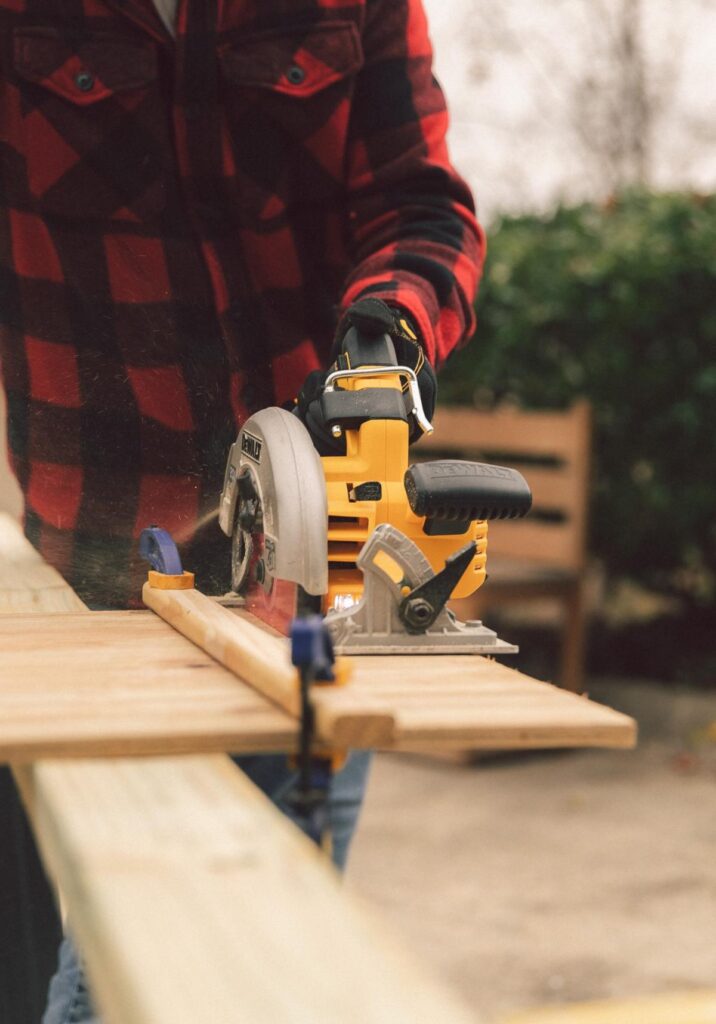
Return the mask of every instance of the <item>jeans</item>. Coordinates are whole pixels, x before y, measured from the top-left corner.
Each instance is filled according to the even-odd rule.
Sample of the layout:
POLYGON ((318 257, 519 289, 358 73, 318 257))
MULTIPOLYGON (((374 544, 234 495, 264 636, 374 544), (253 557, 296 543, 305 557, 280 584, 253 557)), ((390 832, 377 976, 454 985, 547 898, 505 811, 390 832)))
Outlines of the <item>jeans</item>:
MULTIPOLYGON (((334 776, 331 786, 328 807, 328 813, 332 837, 332 860, 341 871, 345 866, 351 839, 355 830, 366 786, 371 756, 369 752, 351 752, 344 768, 334 776)), ((47 1007, 41 1024, 101 1024, 94 1011, 81 963, 71 938, 66 936, 60 946, 58 969, 50 984, 47 1007)), ((235 762, 260 789, 293 821, 293 815, 284 801, 295 781, 295 774, 289 767, 285 754, 241 756, 234 758, 235 762)))

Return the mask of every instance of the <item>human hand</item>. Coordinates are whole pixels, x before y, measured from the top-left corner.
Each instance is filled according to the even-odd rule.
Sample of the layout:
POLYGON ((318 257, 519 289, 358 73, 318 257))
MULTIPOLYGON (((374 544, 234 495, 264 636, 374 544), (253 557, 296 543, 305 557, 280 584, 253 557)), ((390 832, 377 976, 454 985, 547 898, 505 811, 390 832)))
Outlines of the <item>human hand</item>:
MULTIPOLYGON (((344 450, 343 436, 335 437, 326 420, 325 403, 321 401, 328 375, 337 370, 355 369, 366 366, 403 366, 413 370, 416 376, 425 417, 430 420, 434 412, 437 386, 434 371, 426 357, 413 325, 402 312, 373 297, 366 297, 351 305, 339 324, 333 351, 335 361, 328 371, 317 370, 309 374, 299 396, 296 412, 308 428, 321 454, 333 454, 344 450)), ((411 443, 417 439, 423 431, 412 413, 412 402, 408 397, 406 408, 411 443)))

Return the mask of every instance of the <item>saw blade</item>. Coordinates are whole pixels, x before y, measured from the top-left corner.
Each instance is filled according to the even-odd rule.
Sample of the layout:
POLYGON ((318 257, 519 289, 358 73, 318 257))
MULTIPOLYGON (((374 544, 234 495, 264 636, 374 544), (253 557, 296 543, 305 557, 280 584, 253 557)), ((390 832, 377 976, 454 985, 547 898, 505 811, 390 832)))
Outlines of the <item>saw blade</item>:
POLYGON ((310 600, 307 595, 318 598, 327 591, 327 499, 322 466, 306 428, 295 416, 280 408, 267 408, 250 417, 243 426, 230 454, 220 506, 220 526, 232 539, 232 588, 245 597, 247 606, 255 615, 282 632, 287 632, 291 620, 310 600))
POLYGON ((275 578, 266 568, 267 563, 266 538, 263 532, 243 530, 237 521, 232 539, 232 590, 243 595, 245 602, 244 607, 265 623, 284 635, 289 635, 291 622, 297 615, 299 608, 299 587, 296 583, 275 578))

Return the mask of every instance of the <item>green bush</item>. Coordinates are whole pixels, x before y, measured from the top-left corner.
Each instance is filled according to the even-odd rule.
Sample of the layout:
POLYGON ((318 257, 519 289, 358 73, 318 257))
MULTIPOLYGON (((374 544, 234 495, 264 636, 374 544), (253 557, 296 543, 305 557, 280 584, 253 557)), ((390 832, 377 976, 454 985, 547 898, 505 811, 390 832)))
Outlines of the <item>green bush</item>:
POLYGON ((441 401, 488 405, 507 400, 534 409, 565 407, 582 395, 592 402, 595 419, 593 499, 591 513, 591 549, 603 562, 612 578, 628 576, 657 591, 678 597, 684 609, 702 612, 716 601, 716 196, 630 192, 603 206, 562 207, 548 217, 524 216, 503 218, 490 234, 488 261, 478 306, 478 332, 472 344, 451 359, 441 375, 441 401))

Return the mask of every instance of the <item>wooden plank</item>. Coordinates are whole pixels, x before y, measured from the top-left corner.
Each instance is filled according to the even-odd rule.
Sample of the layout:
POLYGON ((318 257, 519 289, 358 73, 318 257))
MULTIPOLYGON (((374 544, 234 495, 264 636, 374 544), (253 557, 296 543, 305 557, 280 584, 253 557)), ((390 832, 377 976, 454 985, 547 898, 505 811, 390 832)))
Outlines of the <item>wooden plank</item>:
POLYGON ((433 434, 422 438, 416 454, 431 450, 456 447, 462 451, 499 450, 551 457, 557 455, 569 461, 579 460, 583 452, 584 423, 589 419, 588 403, 580 402, 564 412, 540 411, 524 411, 509 407, 487 412, 465 407, 439 407, 435 414, 433 434))
MULTIPOLYGON (((47 757, 192 752, 294 750, 297 724, 291 717, 218 665, 216 661, 147 611, 0 617, 0 758, 18 761, 47 757)), ((634 743, 635 727, 632 719, 530 678, 496 662, 473 655, 355 657, 353 679, 347 687, 319 689, 315 696, 318 734, 331 745, 403 749, 416 742, 479 748, 509 744, 519 747, 590 745, 630 746, 634 743)), ((295 678, 289 662, 286 641, 244 613, 229 611, 199 595, 181 607, 205 610, 216 637, 219 622, 222 641, 212 640, 214 655, 225 653, 228 628, 248 643, 262 671, 275 668, 281 677, 285 700, 295 699, 295 678)), ((46 566, 20 535, 17 526, 0 520, 0 538, 5 537, 6 562, 0 564, 0 595, 3 564, 14 566, 15 580, 27 580, 30 608, 47 589, 52 603, 80 604, 58 575, 46 566)), ((231 655, 233 668, 244 673, 248 664, 231 655)))
POLYGON ((217 751, 251 752, 294 749, 297 722, 219 666, 215 660, 179 635, 151 612, 95 612, 75 614, 0 616, 0 756, 4 760, 32 760, 47 756, 98 756, 217 751))
POLYGON ((558 512, 566 517, 570 516, 574 507, 581 507, 580 491, 584 489, 577 468, 572 466, 564 467, 520 466, 518 460, 511 460, 510 465, 521 470, 528 481, 533 497, 533 508, 558 512))
MULTIPOLYGON (((508 557, 514 561, 523 560, 529 566, 540 564, 556 569, 580 569, 583 561, 583 524, 575 520, 554 523, 535 521, 528 519, 488 523, 488 542, 487 565, 488 577, 491 573, 490 554, 508 557)), ((489 587, 489 578, 485 586, 489 587)))
MULTIPOLYGON (((339 887, 329 867, 224 756, 198 758, 45 762, 13 766, 49 872, 66 894, 74 934, 78 937, 104 1024, 195 1024, 199 1021, 249 1020, 258 1024, 290 1024, 302 1020, 333 1024, 336 1020, 372 1024, 476 1020, 405 958, 339 887)), ((10 563, 21 571, 9 602, 14 609, 48 609, 85 607, 59 576, 41 562, 11 519, 0 515, 0 542, 8 558, 0 561, 0 607, 5 608, 2 571, 10 563)), ((81 707, 66 701, 58 707, 34 709, 46 719, 80 715, 81 707)), ((124 672, 124 694, 147 685, 140 657, 136 686, 133 673, 124 672)), ((37 616, 14 616, 1 620, 3 626, 37 627, 37 616)), ((182 640, 150 614, 139 615, 150 628, 159 626, 175 647, 182 640)), ((276 719, 295 729, 286 715, 269 707, 276 719)), ((203 657, 186 641, 193 663, 203 657)), ((23 686, 34 686, 33 677, 25 671, 23 686)), ((227 675, 206 658, 207 667, 227 675)), ((51 615, 41 621, 48 630, 51 615)))
POLYGON ((237 616, 197 590, 166 590, 155 588, 146 583, 143 588, 142 597, 145 605, 153 610, 176 630, 239 677, 247 681, 266 697, 294 717, 300 717, 301 704, 295 669, 291 665, 289 647, 284 643, 276 643, 274 637, 258 627, 247 617, 237 616))
MULTIPOLYGON (((182 591, 154 589, 147 584, 143 590, 143 600, 169 624, 264 696, 295 717, 300 717, 300 701, 296 672, 291 664, 289 642, 246 613, 225 608, 195 590, 182 591)), ((329 744, 367 748, 393 742, 395 727, 395 714, 393 709, 368 698, 352 685, 340 688, 339 701, 336 687, 320 687, 315 689, 313 696, 318 736, 329 744)))
MULTIPOLYGON (((297 729, 294 721, 150 612, 99 612, 52 616, 0 616, 0 757, 24 760, 55 756, 293 749, 297 729)), ((633 720, 545 683, 541 683, 487 658, 465 655, 413 656, 369 656, 353 659, 354 677, 345 687, 320 688, 315 695, 317 733, 330 745, 401 748, 415 741, 479 747, 510 743, 517 747, 591 745, 630 746, 634 740, 633 720)), ((253 620, 251 632, 262 634, 267 658, 279 665, 287 660, 287 642, 253 620)), ((224 611, 232 620, 247 614, 224 611)))
POLYGON ((36 611, 48 613, 82 611, 86 606, 55 570, 45 563, 39 554, 25 539, 18 523, 7 514, 0 513, 0 612, 25 612, 36 611))
MULTIPOLYGON (((342 747, 400 747, 433 740, 437 745, 489 746, 491 729, 499 745, 532 746, 574 745, 581 738, 583 745, 632 746, 635 740, 634 723, 623 715, 527 677, 487 658, 465 655, 401 655, 352 657, 354 676, 346 686, 317 688, 313 698, 317 735, 327 744, 342 747), (512 699, 511 684, 518 680, 521 691, 518 700, 512 699), (489 701, 485 699, 484 681, 492 687, 489 701)), ((298 714, 295 677, 290 662, 287 641, 245 613, 222 608, 196 591, 156 590, 146 585, 143 599, 170 623, 231 670, 293 714, 298 714)))
POLYGON ((74 925, 107 1024, 190 1024, 244 1020, 257 1024, 334 1023, 376 1024, 448 1021, 464 1024, 472 1017, 412 967, 348 896, 313 846, 292 827, 222 758, 176 758, 152 762, 105 762, 88 765, 47 763, 35 768, 37 827, 45 854, 67 895, 74 925))
POLYGON ((519 1012, 504 1019, 501 1024, 716 1024, 716 989, 708 990, 661 991, 658 995, 602 1000, 586 1003, 571 1003, 560 1006, 550 1006, 519 1012))
MULTIPOLYGON (((508 748, 519 749, 583 746, 631 748, 636 742, 636 724, 630 717, 552 685, 532 679, 513 669, 487 658, 462 655, 446 655, 430 659, 428 666, 422 656, 411 660, 418 662, 415 670, 401 663, 402 659, 377 657, 357 659, 354 686, 366 697, 395 710, 394 730, 390 745, 394 749, 412 749, 417 742, 425 749, 432 743, 438 749, 448 747, 478 749, 508 748)), ((340 690, 332 698, 334 706, 344 698, 340 690)))

